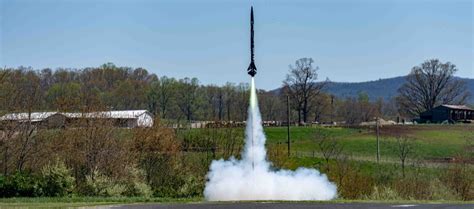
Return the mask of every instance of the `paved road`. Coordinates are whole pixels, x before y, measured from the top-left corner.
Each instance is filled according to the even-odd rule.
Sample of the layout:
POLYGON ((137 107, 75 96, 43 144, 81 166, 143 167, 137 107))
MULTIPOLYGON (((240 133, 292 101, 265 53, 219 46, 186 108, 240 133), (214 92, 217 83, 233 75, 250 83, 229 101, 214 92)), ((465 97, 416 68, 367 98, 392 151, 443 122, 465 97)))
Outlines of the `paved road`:
POLYGON ((112 208, 125 209, 136 209, 140 208, 149 209, 395 209, 399 208, 418 209, 474 209, 474 204, 461 204, 457 205, 453 204, 386 204, 364 203, 285 203, 257 202, 255 203, 250 202, 246 203, 201 203, 179 204, 140 204, 128 205, 112 206, 112 208))

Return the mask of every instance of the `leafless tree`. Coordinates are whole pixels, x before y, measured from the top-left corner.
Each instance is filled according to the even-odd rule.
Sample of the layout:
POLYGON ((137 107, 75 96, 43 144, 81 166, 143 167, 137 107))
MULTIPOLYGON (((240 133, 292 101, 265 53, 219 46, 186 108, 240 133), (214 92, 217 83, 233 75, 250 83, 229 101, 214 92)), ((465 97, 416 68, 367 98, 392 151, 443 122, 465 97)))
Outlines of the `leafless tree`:
POLYGON ((318 150, 321 154, 325 161, 326 165, 326 172, 329 172, 329 160, 338 158, 341 153, 342 153, 343 147, 337 140, 337 139, 331 136, 318 132, 317 132, 315 137, 316 139, 317 146, 319 150, 318 150))
POLYGON ((262 118, 265 120, 277 120, 283 118, 277 113, 283 112, 284 105, 283 104, 285 103, 280 102, 280 98, 275 94, 273 92, 259 91, 259 95, 258 95, 260 107, 260 109, 262 113, 262 118))
POLYGON ((298 119, 300 123, 304 122, 304 123, 308 122, 308 116, 310 112, 311 108, 311 100, 320 93, 326 82, 316 82, 318 77, 317 71, 319 70, 319 67, 313 65, 314 62, 312 58, 302 58, 296 61, 295 66, 289 65, 290 70, 286 78, 283 82, 284 88, 290 96, 292 100, 295 104, 295 108, 298 113, 298 119))
POLYGON ((187 121, 189 121, 193 120, 195 115, 194 115, 198 105, 199 99, 199 84, 197 79, 195 78, 189 79, 191 78, 184 78, 179 81, 179 88, 177 89, 179 98, 177 101, 179 107, 185 117, 186 117, 187 121))
POLYGON ((326 121, 330 121, 331 119, 331 96, 327 94, 321 93, 322 94, 317 95, 313 101, 313 106, 314 106, 313 110, 314 114, 314 121, 319 121, 317 122, 326 121))
POLYGON ((205 102, 204 113, 204 117, 213 120, 221 120, 221 116, 220 112, 222 103, 222 92, 220 88, 214 85, 204 86, 204 93, 206 101, 205 102))
POLYGON ((397 136, 397 154, 399 158, 401 164, 402 170, 402 174, 404 178, 405 176, 405 170, 407 159, 413 154, 414 150, 414 140, 409 138, 399 136, 398 138, 397 136))
POLYGON ((438 105, 443 104, 462 104, 467 98, 469 96, 465 85, 461 80, 457 79, 452 75, 458 70, 455 65, 449 62, 443 63, 436 59, 432 59, 426 61, 419 66, 413 67, 410 74, 407 77, 407 82, 398 90, 399 94, 397 98, 397 102, 401 111, 411 116, 415 116, 422 112, 432 109, 438 105))
POLYGON ((235 101, 234 107, 236 112, 237 112, 236 117, 239 121, 244 121, 246 118, 247 114, 247 110, 249 102, 249 96, 250 90, 249 92, 250 87, 248 84, 244 83, 239 83, 236 88, 236 95, 233 96, 237 97, 233 100, 235 101))
MULTIPOLYGON (((234 85, 231 83, 226 83, 226 84, 223 88, 223 92, 224 104, 226 111, 226 116, 228 121, 231 121, 231 115, 232 115, 234 111, 232 111, 232 104, 234 101, 235 94, 236 94, 234 90, 234 85)), ((222 106, 220 106, 220 111, 223 111, 222 106)))

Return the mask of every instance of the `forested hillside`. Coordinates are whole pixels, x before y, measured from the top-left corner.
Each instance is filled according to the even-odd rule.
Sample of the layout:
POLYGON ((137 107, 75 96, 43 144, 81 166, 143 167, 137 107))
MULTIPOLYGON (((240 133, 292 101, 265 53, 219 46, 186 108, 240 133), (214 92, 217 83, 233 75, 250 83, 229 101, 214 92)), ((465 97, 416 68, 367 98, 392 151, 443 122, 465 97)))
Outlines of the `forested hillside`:
MULTIPOLYGON (((359 93, 363 92, 367 94, 372 102, 379 98, 383 98, 386 102, 387 101, 396 96, 398 88, 402 86, 405 81, 405 76, 393 77, 395 78, 380 79, 375 81, 359 82, 352 83, 346 82, 329 82, 323 91, 341 98, 352 97, 357 97, 359 93)), ((474 79, 464 78, 456 78, 462 80, 465 82, 469 92, 473 95, 469 99, 469 104, 474 104, 474 79)))

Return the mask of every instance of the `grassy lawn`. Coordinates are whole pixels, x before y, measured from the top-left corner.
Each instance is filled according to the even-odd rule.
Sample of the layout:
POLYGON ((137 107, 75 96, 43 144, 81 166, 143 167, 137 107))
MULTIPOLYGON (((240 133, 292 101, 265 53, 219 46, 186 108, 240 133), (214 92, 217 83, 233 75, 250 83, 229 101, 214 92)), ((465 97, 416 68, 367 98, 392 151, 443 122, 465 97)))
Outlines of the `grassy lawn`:
POLYGON ((0 208, 59 208, 82 207, 89 206, 121 204, 142 203, 152 202, 157 203, 180 203, 199 202, 204 200, 201 198, 156 198, 134 197, 67 197, 56 198, 50 197, 39 197, 37 198, 0 198, 0 208))
MULTIPOLYGON (((131 197, 111 198, 89 197, 76 197, 54 198, 41 197, 37 198, 0 198, 0 208, 55 208, 81 208, 91 206, 112 205, 144 203, 142 204, 153 203, 169 203, 173 204, 188 203, 203 203, 206 201, 202 198, 165 199, 161 198, 137 198, 131 197)), ((324 201, 270 201, 273 202, 295 202, 316 203, 314 204, 323 203, 373 203, 396 204, 405 204, 409 203, 426 204, 437 204, 441 203, 458 204, 472 204, 472 201, 436 201, 414 200, 380 200, 376 201, 372 200, 357 200, 335 199, 336 200, 324 201)), ((242 201, 245 202, 270 202, 268 201, 242 201)), ((236 202, 227 202, 231 204, 236 202)))
MULTIPOLYGON (((380 142, 381 156, 382 160, 393 161, 398 159, 398 147, 397 136, 401 136, 413 140, 414 152, 411 157, 419 159, 426 159, 454 157, 465 150, 466 140, 474 138, 474 125, 416 125, 410 126, 385 126, 381 128, 380 142)), ((314 153, 318 154, 318 146, 315 141, 317 133, 326 135, 334 138, 338 140, 344 148, 344 153, 351 155, 355 158, 371 160, 375 160, 376 152, 376 138, 374 129, 368 127, 356 128, 330 127, 323 127, 315 126, 313 127, 291 127, 290 130, 292 147, 291 148, 293 154, 297 153, 306 155, 314 153)), ((267 145, 279 145, 286 148, 287 138, 287 127, 265 127, 264 130, 267 137, 267 145)), ((192 129, 183 131, 179 134, 186 135, 192 134, 198 143, 202 143, 204 138, 210 138, 214 135, 224 136, 221 140, 227 140, 225 129, 192 129)), ((236 153, 239 151, 238 147, 243 145, 244 130, 242 127, 233 129, 234 134, 239 134, 236 153)))
MULTIPOLYGON (((387 159, 397 158, 397 154, 398 144, 395 136, 399 135, 414 140, 414 145, 415 149, 414 156, 423 159, 451 157, 462 152, 467 138, 474 136, 474 125, 420 125, 418 126, 411 126, 383 127, 381 130, 381 152, 382 158, 389 158, 387 159)), ((358 129, 337 127, 333 128, 317 127, 291 127, 292 152, 318 152, 318 145, 315 143, 316 133, 322 133, 330 136, 340 141, 344 148, 344 152, 349 153, 355 156, 368 157, 375 157, 376 153, 376 139, 374 131, 367 128, 358 129)), ((286 143, 287 132, 285 127, 266 127, 265 132, 269 143, 286 143)))

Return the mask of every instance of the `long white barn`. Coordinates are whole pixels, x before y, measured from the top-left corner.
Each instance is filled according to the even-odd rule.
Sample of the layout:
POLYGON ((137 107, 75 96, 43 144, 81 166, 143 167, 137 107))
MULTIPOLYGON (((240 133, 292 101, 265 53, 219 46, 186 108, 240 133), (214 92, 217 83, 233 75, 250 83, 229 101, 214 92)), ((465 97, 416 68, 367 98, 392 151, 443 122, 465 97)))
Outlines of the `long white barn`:
POLYGON ((87 120, 91 120, 110 121, 113 126, 127 128, 133 128, 140 127, 144 128, 153 126, 153 115, 146 110, 125 110, 121 111, 106 111, 100 112, 78 113, 50 112, 15 113, 11 113, 0 117, 0 121, 3 123, 12 122, 20 123, 29 122, 37 124, 45 128, 58 128, 70 126, 78 126, 78 121, 87 120))

